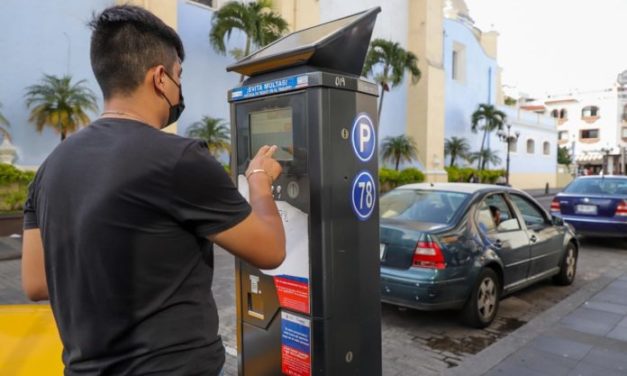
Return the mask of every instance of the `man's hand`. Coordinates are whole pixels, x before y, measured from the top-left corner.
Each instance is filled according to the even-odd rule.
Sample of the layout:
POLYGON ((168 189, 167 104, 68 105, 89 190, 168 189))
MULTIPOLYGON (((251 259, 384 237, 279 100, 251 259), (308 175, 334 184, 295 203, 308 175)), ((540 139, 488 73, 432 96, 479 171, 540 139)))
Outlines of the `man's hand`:
POLYGON ((271 146, 265 145, 260 148, 254 158, 250 161, 248 169, 246 171, 245 176, 248 178, 257 173, 265 173, 270 179, 270 184, 276 180, 282 171, 282 167, 276 160, 272 158, 277 149, 277 145, 271 146))
POLYGON ((249 185, 250 203, 252 207, 252 213, 238 225, 208 238, 235 255, 255 266, 264 269, 270 269, 278 267, 283 261, 285 257, 285 236, 283 224, 272 196, 271 188, 272 182, 281 174, 281 165, 271 157, 276 150, 276 146, 263 146, 251 161, 246 173, 249 185))

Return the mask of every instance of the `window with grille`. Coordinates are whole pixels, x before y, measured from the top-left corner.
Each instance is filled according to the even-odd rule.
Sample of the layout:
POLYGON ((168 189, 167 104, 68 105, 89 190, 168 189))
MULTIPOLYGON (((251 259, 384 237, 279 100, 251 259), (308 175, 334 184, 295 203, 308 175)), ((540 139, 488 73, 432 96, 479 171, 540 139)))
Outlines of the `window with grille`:
POLYGON ((582 140, 597 139, 599 138, 599 130, 597 129, 593 129, 589 130, 582 130, 581 133, 581 137, 580 137, 582 140))

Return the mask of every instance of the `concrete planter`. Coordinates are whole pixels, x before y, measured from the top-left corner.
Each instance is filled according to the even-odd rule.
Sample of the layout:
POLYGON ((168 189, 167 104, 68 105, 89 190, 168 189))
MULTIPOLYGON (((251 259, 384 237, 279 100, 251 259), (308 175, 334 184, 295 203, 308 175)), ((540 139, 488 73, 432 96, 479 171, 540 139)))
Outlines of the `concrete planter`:
POLYGON ((17 234, 21 235, 23 230, 23 213, 11 213, 9 214, 0 214, 0 237, 4 237, 12 235, 17 234))

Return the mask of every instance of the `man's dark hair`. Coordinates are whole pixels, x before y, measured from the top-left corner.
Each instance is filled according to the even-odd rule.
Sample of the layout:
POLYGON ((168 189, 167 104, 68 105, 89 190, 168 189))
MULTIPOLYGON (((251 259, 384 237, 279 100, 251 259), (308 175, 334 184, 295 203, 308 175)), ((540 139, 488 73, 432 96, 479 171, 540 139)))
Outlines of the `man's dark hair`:
POLYGON ((109 7, 93 18, 89 25, 93 30, 90 53, 92 69, 103 93, 105 100, 116 94, 131 94, 142 82, 148 69, 161 64, 168 70, 172 69, 177 59, 184 60, 184 50, 182 42, 175 30, 168 26, 152 13, 140 7, 125 5, 109 7))

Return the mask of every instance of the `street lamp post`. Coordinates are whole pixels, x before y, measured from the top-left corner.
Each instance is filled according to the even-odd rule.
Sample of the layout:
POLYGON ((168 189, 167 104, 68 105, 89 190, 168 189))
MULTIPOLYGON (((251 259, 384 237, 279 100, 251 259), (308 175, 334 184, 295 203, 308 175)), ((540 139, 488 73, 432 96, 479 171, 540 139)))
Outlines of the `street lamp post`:
POLYGON ((520 135, 518 131, 513 134, 514 135, 510 134, 511 130, 511 124, 506 124, 507 132, 499 131, 497 134, 501 141, 506 142, 507 146, 506 163, 506 184, 509 185, 510 169, 510 151, 511 143, 517 141, 520 135))

